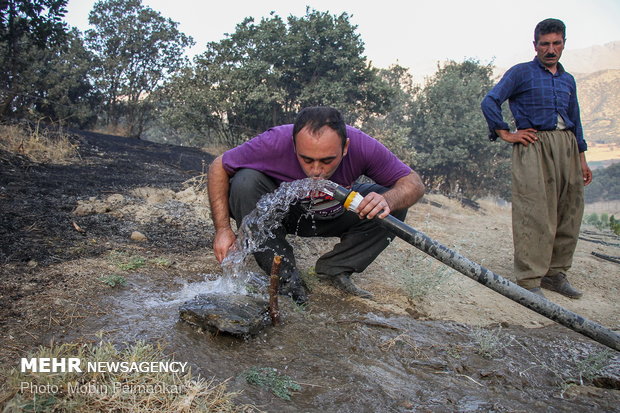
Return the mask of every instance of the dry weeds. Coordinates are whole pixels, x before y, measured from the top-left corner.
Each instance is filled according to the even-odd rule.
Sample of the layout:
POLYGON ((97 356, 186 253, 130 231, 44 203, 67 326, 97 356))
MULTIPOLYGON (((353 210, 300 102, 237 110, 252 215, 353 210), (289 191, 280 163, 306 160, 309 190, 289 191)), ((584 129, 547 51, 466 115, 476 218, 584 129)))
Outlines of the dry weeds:
POLYGON ((67 164, 78 156, 77 145, 71 142, 66 134, 51 131, 43 128, 38 124, 33 127, 28 126, 10 125, 0 125, 0 148, 6 151, 23 155, 32 161, 38 163, 67 164))
MULTIPOLYGON (((5 411, 70 411, 81 412, 104 411, 127 412, 239 412, 257 411, 254 407, 248 405, 238 406, 232 400, 238 394, 226 391, 226 382, 220 383, 193 375, 190 368, 180 373, 166 372, 155 372, 123 371, 109 372, 89 371, 83 367, 82 372, 66 372, 62 374, 20 372, 16 367, 8 372, 4 387, 2 400, 6 400, 5 411), (50 389, 54 391, 36 392, 31 389, 50 389)), ((164 363, 173 360, 164 354, 161 347, 138 342, 120 351, 110 343, 102 342, 98 344, 88 344, 74 343, 41 347, 28 357, 40 357, 61 358, 78 357, 81 361, 81 367, 90 362, 164 363)))

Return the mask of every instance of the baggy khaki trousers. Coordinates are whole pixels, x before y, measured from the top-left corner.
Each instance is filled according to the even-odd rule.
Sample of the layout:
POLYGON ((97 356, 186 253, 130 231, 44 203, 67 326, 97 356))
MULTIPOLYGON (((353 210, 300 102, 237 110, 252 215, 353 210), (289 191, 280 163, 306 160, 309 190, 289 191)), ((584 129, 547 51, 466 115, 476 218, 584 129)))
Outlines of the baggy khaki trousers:
POLYGON ((582 219, 584 206, 583 187, 583 178, 577 143, 574 134, 569 130, 537 131, 538 141, 525 146, 521 144, 513 144, 512 161, 512 216, 514 251, 514 270, 517 284, 527 289, 539 287, 542 276, 566 272, 571 266, 582 219))

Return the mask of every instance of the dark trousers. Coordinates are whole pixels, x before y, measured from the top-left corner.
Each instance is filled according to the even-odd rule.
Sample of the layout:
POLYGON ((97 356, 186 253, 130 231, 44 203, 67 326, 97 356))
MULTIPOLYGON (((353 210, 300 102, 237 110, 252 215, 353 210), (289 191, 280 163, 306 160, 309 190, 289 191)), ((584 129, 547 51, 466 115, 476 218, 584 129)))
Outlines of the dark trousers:
MULTIPOLYGON (((258 264, 268 275, 271 270, 273 258, 277 254, 283 257, 281 273, 294 271, 296 267, 293 249, 286 239, 286 234, 293 234, 304 237, 340 237, 340 242, 329 252, 320 257, 316 262, 315 269, 317 273, 332 275, 343 273, 358 273, 364 271, 389 244, 395 236, 375 219, 370 220, 366 219, 362 220, 355 213, 348 211, 333 219, 315 219, 306 215, 307 211, 299 205, 293 204, 280 227, 274 230, 275 238, 267 240, 265 249, 254 254, 258 264)), ((231 214, 239 227, 243 218, 254 210, 259 199, 264 195, 277 190, 277 184, 269 177, 258 171, 250 169, 241 169, 231 179, 229 202, 231 214)), ((363 195, 373 192, 382 193, 389 189, 375 184, 355 184, 352 189, 363 195)), ((392 215, 401 220, 405 220, 407 209, 396 211, 392 211, 392 215)))

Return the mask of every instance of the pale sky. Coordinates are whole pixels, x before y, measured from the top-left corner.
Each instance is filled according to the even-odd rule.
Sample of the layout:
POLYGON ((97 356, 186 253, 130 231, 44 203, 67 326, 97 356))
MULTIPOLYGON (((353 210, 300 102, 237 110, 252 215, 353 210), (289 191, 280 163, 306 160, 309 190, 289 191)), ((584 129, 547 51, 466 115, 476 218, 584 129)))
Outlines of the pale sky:
MULTIPOLYGON (((234 33, 236 25, 249 15, 260 21, 260 17, 268 17, 271 10, 284 19, 289 15, 304 16, 307 5, 319 11, 340 15, 343 11, 352 16, 349 21, 355 25, 365 45, 365 55, 377 67, 385 68, 394 63, 410 68, 416 80, 434 73, 438 62, 449 60, 461 61, 467 58, 475 58, 485 64, 493 60, 496 66, 507 68, 521 61, 533 58, 533 31, 537 22, 549 17, 560 18, 567 26, 566 51, 604 44, 620 39, 620 0, 564 0, 560 1, 528 0, 412 0, 363 2, 359 0, 273 0, 266 1, 248 0, 237 1, 233 0, 142 0, 143 4, 178 22, 182 32, 193 37, 196 43, 189 55, 198 54, 205 50, 206 42, 223 40, 225 33, 234 33)), ((83 31, 88 28, 88 15, 95 0, 69 0, 65 21, 83 31)))

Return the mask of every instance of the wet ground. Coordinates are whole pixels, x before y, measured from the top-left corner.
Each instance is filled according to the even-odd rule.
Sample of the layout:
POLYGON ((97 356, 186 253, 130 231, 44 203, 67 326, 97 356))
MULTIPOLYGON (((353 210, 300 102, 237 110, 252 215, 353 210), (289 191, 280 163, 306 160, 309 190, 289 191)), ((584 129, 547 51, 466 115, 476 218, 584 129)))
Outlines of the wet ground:
MULTIPOLYGON (((378 295, 377 302, 347 297, 320 282, 311 273, 304 276, 313 289, 308 307, 300 307, 283 298, 280 302, 284 323, 244 339, 202 332, 179 320, 178 307, 185 301, 210 288, 209 280, 221 272, 210 250, 212 232, 208 218, 196 206, 177 195, 185 190, 184 182, 200 173, 203 159, 206 163, 213 157, 196 150, 91 134, 79 137, 81 160, 68 166, 37 166, 11 154, 1 153, 0 204, 2 210, 0 259, 2 276, 0 319, 2 332, 0 361, 4 367, 13 367, 18 357, 37 345, 58 342, 109 340, 121 345, 139 340, 162 344, 176 360, 189 362, 196 373, 228 382, 228 390, 242 391, 236 400, 270 412, 531 412, 620 411, 620 354, 556 324, 531 329, 507 322, 481 325, 433 318, 416 299, 401 300, 406 304, 390 302, 391 297, 378 295), (249 384, 243 374, 255 367, 273 368, 301 385, 288 402, 266 389, 249 384), (91 205, 118 194, 125 198, 116 205, 111 199, 107 208, 80 216, 73 213, 80 203, 91 205), (168 189, 175 193, 150 204, 140 187, 168 189), (99 282, 102 276, 121 273, 127 284, 113 289, 99 282), (147 235, 147 242, 136 242, 128 238, 133 230, 147 235), (135 205, 151 210, 149 215, 135 205), (84 232, 75 230, 74 221, 84 232)), ((304 268, 325 245, 295 239, 304 268)))
POLYGON ((597 384, 588 378, 588 386, 576 386, 584 372, 583 360, 606 351, 602 347, 560 326, 536 329, 500 325, 479 328, 452 322, 424 321, 408 316, 377 312, 360 300, 347 300, 327 286, 314 293, 309 306, 302 310, 287 299, 281 300, 284 324, 267 328, 259 335, 243 339, 200 331, 178 319, 178 306, 196 293, 208 289, 208 283, 201 281, 187 283, 183 278, 160 284, 151 274, 134 274, 126 289, 105 301, 108 314, 84 323, 76 332, 70 329, 66 335, 55 335, 57 340, 72 340, 85 333, 104 332, 105 339, 120 343, 138 340, 163 341, 176 360, 189 361, 194 370, 207 377, 230 378, 228 390, 241 390, 238 401, 253 404, 265 411, 284 412, 403 412, 412 411, 445 412, 594 411, 609 412, 618 410, 619 392, 608 388, 618 386, 619 359, 609 360, 607 371, 599 374, 597 384), (270 367, 301 384, 301 390, 294 392, 291 401, 282 400, 264 389, 248 385, 243 374, 251 367, 270 367), (610 382, 600 381, 602 377, 616 377, 610 382))

